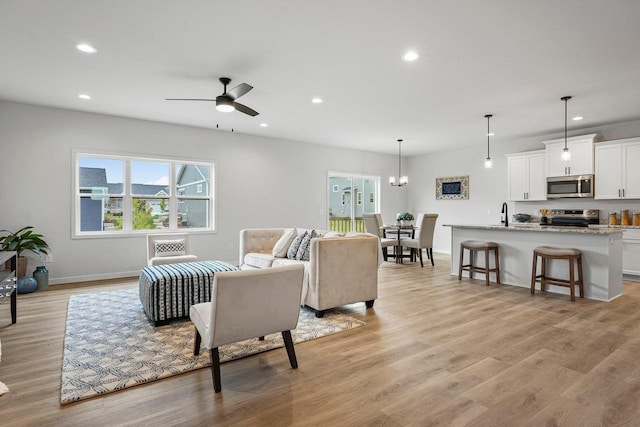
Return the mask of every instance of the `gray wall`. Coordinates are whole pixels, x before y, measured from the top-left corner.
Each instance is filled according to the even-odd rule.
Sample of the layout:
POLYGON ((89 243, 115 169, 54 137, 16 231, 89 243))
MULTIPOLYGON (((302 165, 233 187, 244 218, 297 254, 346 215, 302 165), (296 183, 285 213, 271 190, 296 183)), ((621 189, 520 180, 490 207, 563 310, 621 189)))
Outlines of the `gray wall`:
MULTIPOLYGON (((312 227, 324 230, 327 226, 327 172, 334 171, 380 176, 383 183, 395 172, 396 156, 217 131, 16 103, 0 101, 0 183, 0 229, 16 230, 26 225, 33 225, 37 231, 43 233, 52 248, 53 263, 47 264, 52 284, 136 275, 146 263, 146 242, 143 234, 131 237, 72 239, 72 149, 97 150, 136 155, 152 154, 174 158, 213 161, 216 165, 217 233, 192 235, 191 250, 202 259, 217 259, 237 263, 239 230, 243 228, 289 226, 312 227)), ((381 186, 382 215, 389 218, 406 206, 407 190, 381 186)), ((28 274, 38 265, 37 258, 32 258, 28 268, 28 274)))

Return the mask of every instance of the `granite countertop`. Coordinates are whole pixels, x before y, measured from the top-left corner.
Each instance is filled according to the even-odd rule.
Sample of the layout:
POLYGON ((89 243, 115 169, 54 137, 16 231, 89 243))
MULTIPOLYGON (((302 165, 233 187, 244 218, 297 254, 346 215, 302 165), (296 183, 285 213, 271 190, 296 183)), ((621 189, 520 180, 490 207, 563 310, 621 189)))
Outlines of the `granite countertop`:
POLYGON ((458 228, 476 229, 506 231, 521 231, 544 232, 569 233, 594 234, 611 234, 622 233, 624 229, 617 227, 577 227, 563 226, 559 227, 550 226, 546 226, 534 223, 517 223, 515 224, 511 224, 507 227, 501 224, 444 224, 443 226, 458 228))
POLYGON ((601 228, 599 229, 605 228, 609 228, 622 229, 623 231, 627 229, 640 229, 640 226, 624 225, 615 225, 600 224, 596 225, 589 225, 589 228, 601 228))

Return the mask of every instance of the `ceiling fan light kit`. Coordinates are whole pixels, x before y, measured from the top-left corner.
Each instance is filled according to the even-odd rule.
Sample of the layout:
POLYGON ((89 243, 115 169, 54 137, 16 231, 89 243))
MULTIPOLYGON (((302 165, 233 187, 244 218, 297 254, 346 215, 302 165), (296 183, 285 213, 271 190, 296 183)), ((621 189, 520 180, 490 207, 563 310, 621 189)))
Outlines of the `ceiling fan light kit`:
POLYGON ((246 83, 242 83, 227 91, 227 87, 231 80, 229 77, 222 77, 218 79, 223 84, 224 88, 223 94, 219 95, 214 99, 190 98, 168 98, 165 100, 174 101, 216 101, 216 110, 227 113, 236 110, 253 117, 258 115, 259 113, 251 108, 236 101, 236 99, 244 95, 254 88, 246 83))

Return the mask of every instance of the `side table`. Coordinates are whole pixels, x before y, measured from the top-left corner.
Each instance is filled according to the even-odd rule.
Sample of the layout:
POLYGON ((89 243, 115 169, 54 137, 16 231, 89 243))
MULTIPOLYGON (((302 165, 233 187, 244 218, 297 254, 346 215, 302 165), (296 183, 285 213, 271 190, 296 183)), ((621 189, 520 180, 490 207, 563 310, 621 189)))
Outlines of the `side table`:
POLYGON ((10 299, 12 324, 15 324, 17 320, 17 285, 16 280, 17 252, 13 251, 0 251, 0 305, 4 304, 7 297, 11 298, 10 299))

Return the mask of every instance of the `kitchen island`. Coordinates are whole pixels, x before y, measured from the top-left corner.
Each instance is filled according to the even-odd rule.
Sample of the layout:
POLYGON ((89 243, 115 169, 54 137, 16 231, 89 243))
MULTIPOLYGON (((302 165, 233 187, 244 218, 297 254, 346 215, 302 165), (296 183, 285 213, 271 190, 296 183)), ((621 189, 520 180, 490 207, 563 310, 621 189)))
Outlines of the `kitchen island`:
MULTIPOLYGON (((467 240, 493 241, 499 245, 501 278, 501 283, 530 288, 533 258, 533 249, 538 246, 550 246, 564 248, 576 248, 582 250, 583 274, 585 298, 602 301, 611 301, 622 294, 622 260, 623 254, 622 231, 613 228, 557 227, 526 223, 507 226, 501 225, 444 225, 451 228, 452 235, 451 260, 451 274, 457 276, 459 267, 460 243, 467 240)), ((547 275, 559 278, 568 278, 568 262, 552 259, 547 265, 547 275)), ((547 291, 569 295, 569 288, 547 285, 547 291)), ((477 257, 476 264, 484 267, 484 257, 477 257)), ((476 277, 485 277, 480 273, 476 273, 476 277)), ((540 262, 537 270, 540 272, 540 262)), ((539 284, 536 288, 538 294, 539 284)))

